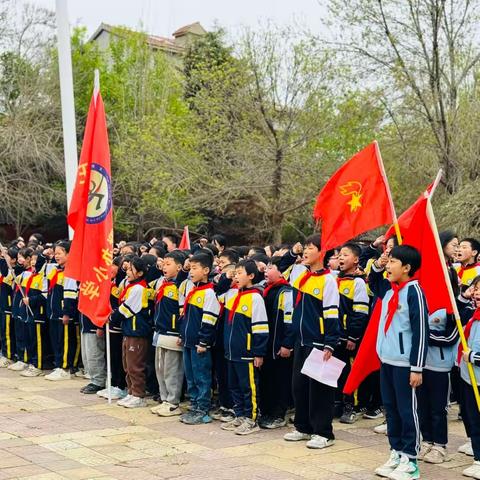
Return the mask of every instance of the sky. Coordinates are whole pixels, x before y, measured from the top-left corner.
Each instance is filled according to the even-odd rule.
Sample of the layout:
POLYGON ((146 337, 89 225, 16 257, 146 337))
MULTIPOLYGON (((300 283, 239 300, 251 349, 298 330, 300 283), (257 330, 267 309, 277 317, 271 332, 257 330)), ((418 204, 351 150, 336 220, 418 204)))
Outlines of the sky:
MULTIPOLYGON (((137 29, 143 25, 143 30, 149 33, 169 37, 178 27, 198 21, 208 30, 217 24, 226 28, 230 35, 234 35, 241 27, 246 26, 254 28, 270 19, 279 25, 294 24, 301 24, 316 32, 321 28, 321 17, 325 12, 326 0, 188 0, 67 0, 71 25, 85 25, 89 33, 93 33, 102 22, 115 25, 122 25, 137 29)), ((28 0, 28 2, 55 10, 55 0, 28 0)))

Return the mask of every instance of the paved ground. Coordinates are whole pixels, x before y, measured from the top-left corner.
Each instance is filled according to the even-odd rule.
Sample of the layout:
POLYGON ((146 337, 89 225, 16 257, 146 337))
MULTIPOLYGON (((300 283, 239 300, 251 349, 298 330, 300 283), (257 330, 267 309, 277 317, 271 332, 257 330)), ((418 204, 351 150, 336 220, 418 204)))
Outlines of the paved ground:
MULTIPOLYGON (((208 479, 249 480, 339 480, 343 479, 364 480, 376 478, 372 473, 374 468, 385 461, 388 452, 386 437, 372 433, 375 422, 363 420, 350 427, 336 423, 337 445, 321 451, 307 450, 303 444, 289 444, 280 438, 286 430, 264 431, 245 437, 222 431, 216 422, 204 426, 190 427, 179 423, 177 418, 162 419, 150 413, 149 409, 131 410, 108 404, 96 396, 80 395, 79 388, 87 382, 79 379, 56 383, 40 378, 31 379, 20 377, 17 373, 0 369, 0 479, 36 479, 40 480, 75 479, 110 479, 147 480, 151 479, 200 480, 208 479)), ((471 464, 471 459, 459 454, 454 454, 451 461, 441 466, 421 466, 423 478, 436 480, 460 478, 462 467, 471 464)), ((450 424, 451 450, 456 451, 457 446, 464 441, 463 425, 454 419, 457 413, 453 411, 450 424)))

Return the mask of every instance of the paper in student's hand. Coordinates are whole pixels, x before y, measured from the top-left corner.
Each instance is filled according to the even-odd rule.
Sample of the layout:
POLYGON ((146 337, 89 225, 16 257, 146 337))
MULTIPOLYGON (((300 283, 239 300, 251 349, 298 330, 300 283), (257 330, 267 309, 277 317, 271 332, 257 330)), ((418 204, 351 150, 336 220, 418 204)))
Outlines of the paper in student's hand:
POLYGON ((324 360, 324 351, 313 348, 308 358, 305 361, 301 371, 301 373, 319 382, 335 388, 337 387, 337 383, 341 373, 346 364, 342 361, 333 356, 327 361, 324 360))

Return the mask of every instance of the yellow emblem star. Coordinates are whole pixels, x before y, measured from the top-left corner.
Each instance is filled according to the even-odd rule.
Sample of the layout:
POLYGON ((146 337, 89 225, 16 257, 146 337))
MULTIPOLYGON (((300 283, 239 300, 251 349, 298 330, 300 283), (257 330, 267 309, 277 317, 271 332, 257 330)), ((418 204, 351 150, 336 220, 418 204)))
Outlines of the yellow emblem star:
POLYGON ((362 197, 362 194, 353 193, 352 196, 351 200, 348 202, 346 203, 351 206, 350 207, 351 212, 354 212, 358 210, 362 205, 361 201, 360 201, 362 197))

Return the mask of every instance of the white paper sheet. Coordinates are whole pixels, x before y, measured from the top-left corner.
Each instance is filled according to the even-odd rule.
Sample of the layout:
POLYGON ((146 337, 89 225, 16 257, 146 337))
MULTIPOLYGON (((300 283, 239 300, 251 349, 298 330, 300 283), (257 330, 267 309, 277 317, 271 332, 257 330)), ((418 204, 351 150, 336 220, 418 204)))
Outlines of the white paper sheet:
POLYGON ((336 388, 338 380, 342 371, 346 364, 342 361, 332 356, 328 361, 324 362, 324 352, 314 348, 304 363, 301 373, 319 382, 330 386, 336 388))

